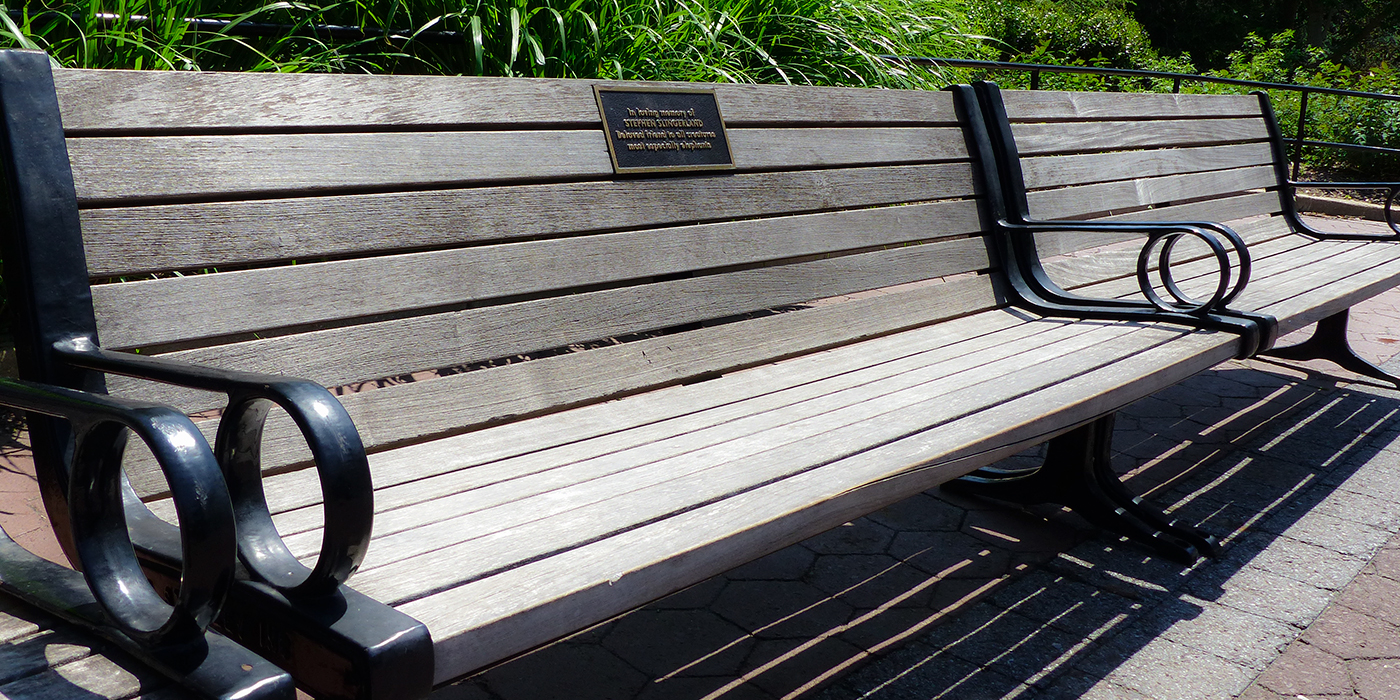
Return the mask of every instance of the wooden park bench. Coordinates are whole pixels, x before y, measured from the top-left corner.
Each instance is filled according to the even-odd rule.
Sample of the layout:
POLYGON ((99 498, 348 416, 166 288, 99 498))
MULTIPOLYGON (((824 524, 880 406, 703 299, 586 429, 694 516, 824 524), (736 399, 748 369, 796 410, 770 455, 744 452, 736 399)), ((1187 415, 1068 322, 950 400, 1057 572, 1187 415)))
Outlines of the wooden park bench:
MULTIPOLYGON (((0 108, 8 205, 3 250, 23 381, 0 384, 0 403, 27 409, 41 485, 57 533, 106 612, 87 619, 147 657, 216 666, 227 635, 322 697, 410 697, 1053 438, 1050 461, 1096 497, 1075 503, 1087 516, 1188 559, 1211 541, 1144 508, 1102 477, 1112 411, 1224 360, 1268 347, 1273 321, 1224 308, 1248 259, 1217 226, 1162 227, 1230 248, 1225 263, 1182 255, 1181 285, 1208 290, 1201 304, 1120 303, 1126 277, 1097 276, 1106 291, 1090 321, 1046 317, 1010 303, 1026 260, 1003 266, 1007 237, 994 221, 1004 195, 973 93, 394 76, 256 75, 54 70, 40 53, 0 52, 0 108)), ((1374 245, 1394 272, 1367 283, 1374 292, 1400 279, 1400 247, 1374 245)), ((1239 299, 1289 276, 1255 263, 1255 278, 1239 299)), ((1100 266, 1098 253, 1046 264, 1059 272, 1100 266)), ((1287 318, 1291 294, 1249 308, 1287 318)), ((21 594, 42 598, 43 577, 21 594)))

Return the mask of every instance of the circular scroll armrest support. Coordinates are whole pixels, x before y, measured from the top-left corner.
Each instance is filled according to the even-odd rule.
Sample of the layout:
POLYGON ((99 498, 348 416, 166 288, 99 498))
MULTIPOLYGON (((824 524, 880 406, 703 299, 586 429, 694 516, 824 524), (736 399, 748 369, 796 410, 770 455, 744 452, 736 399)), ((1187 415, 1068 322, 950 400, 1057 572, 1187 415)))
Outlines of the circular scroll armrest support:
POLYGON ((238 520, 240 557, 255 577, 289 595, 315 595, 329 592, 347 580, 362 563, 370 540, 373 515, 373 490, 365 451, 350 418, 338 401, 321 386, 298 380, 281 380, 233 392, 218 429, 215 452, 225 471, 238 520), (321 485, 325 523, 319 556, 313 569, 303 566, 285 545, 273 523, 262 486, 260 449, 267 415, 275 404, 290 414, 310 448, 321 485))
POLYGON ((159 358, 103 350, 86 338, 54 344, 56 350, 70 365, 227 394, 229 401, 219 425, 214 452, 227 480, 238 525, 238 554, 254 577, 288 595, 319 595, 333 590, 348 579, 363 561, 370 539, 373 520, 373 489, 365 449, 353 422, 334 395, 315 382, 283 376, 209 368, 159 358), (286 546, 274 526, 261 481, 261 442, 268 413, 275 404, 285 410, 296 424, 312 453, 322 490, 325 521, 321 549, 315 566, 309 569, 298 561, 286 546))
POLYGON ((1141 292, 1154 306, 1163 311, 1202 315, 1225 305, 1226 297, 1233 297, 1242 288, 1238 285, 1231 289, 1231 272, 1227 251, 1218 239, 1199 227, 1183 227, 1172 231, 1162 230, 1151 232, 1147 243, 1143 248, 1137 260, 1137 276, 1141 292), (1177 243, 1186 235, 1193 235, 1205 242, 1211 250, 1219 268, 1218 282, 1211 296, 1203 301, 1192 298, 1183 292, 1178 285, 1171 270, 1172 262, 1171 257, 1177 243), (1160 243, 1160 251, 1157 257, 1157 276, 1175 302, 1170 302, 1162 298, 1155 290, 1151 280, 1150 267, 1154 251, 1160 243))
POLYGON ((198 638, 217 615, 234 574, 236 528, 234 515, 224 477, 204 437, 187 417, 168 407, 15 380, 0 380, 0 403, 72 422, 76 444, 68 493, 69 511, 79 563, 91 590, 114 625, 131 638, 147 646, 187 643, 198 638), (123 505, 122 460, 129 430, 146 444, 155 457, 169 485, 179 524, 182 557, 180 583, 173 604, 165 603, 146 578, 132 548, 123 505))

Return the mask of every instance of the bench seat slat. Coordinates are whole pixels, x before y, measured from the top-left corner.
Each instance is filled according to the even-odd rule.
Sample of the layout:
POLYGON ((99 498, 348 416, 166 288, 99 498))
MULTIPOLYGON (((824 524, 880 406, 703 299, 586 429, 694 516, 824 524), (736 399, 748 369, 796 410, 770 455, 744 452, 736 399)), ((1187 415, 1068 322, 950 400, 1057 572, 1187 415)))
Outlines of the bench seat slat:
MULTIPOLYGON (((1066 289, 1073 289, 1102 281, 1136 276, 1137 262, 1142 246, 1147 240, 1141 236, 1131 236, 1116 244, 1110 239, 1104 241, 1104 247, 1087 254, 1045 260, 1043 266, 1050 278, 1066 289)), ((1258 248, 1263 242, 1283 237, 1292 239, 1291 245, 1301 245, 1307 241, 1291 234, 1286 225, 1276 217, 1268 218, 1257 218, 1244 222, 1236 222, 1234 229, 1250 244, 1255 265, 1261 265, 1265 254, 1258 248)), ((1187 245, 1183 245, 1174 258, 1175 262, 1184 263, 1191 259, 1187 245)), ((1204 245, 1194 245, 1198 256, 1206 255, 1204 245)), ((1158 268, 1154 260, 1149 266, 1152 271, 1158 268)))
MULTIPOLYGON (((502 78, 251 73, 201 73, 197 76, 174 71, 99 71, 75 69, 54 71, 65 129, 85 133, 173 131, 180 132, 221 132, 386 127, 536 124, 595 125, 601 123, 591 85, 608 81, 502 78)), ((647 83, 651 86, 714 88, 726 121, 731 124, 836 123, 956 123, 951 94, 932 91, 881 91, 828 87, 677 83, 647 83)))
MULTIPOLYGON (((68 139, 68 149, 80 206, 126 202, 157 203, 163 200, 220 199, 367 190, 405 191, 426 188, 547 179, 612 177, 613 171, 603 132, 595 130, 454 132, 385 134, 303 134, 94 138, 68 139), (202 167, 214 161, 218 168, 202 167)), ((805 129, 728 129, 733 161, 739 170, 781 169, 943 161, 969 157, 956 127, 836 127, 805 129)))
MULTIPOLYGON (((793 356, 993 308, 998 302, 988 276, 973 276, 917 285, 787 313, 545 358, 341 396, 340 400, 352 417, 365 444, 373 450, 479 425, 673 383, 689 377, 722 372, 793 356)), ((288 422, 269 421, 262 452, 268 464, 277 465, 300 459, 305 446, 288 422)), ((922 246, 885 252, 908 262, 896 267, 917 276, 921 266, 936 264, 937 255, 918 257, 922 246)), ((163 480, 151 470, 131 473, 133 485, 142 496, 164 491, 163 480)), ((201 425, 210 436, 216 422, 201 425)))
POLYGON ((1268 139, 1267 129, 1262 118, 1231 118, 1167 121, 1134 121, 1013 124, 1012 131, 1022 157, 1055 153, 1098 151, 1120 151, 1136 148, 1180 147, 1258 141, 1268 139))
MULTIPOLYGON (((968 234, 978 230, 976 203, 959 201, 679 227, 663 231, 641 231, 477 247, 96 286, 92 291, 103 344, 111 348, 146 347, 173 342, 449 305, 700 270, 711 269, 968 234), (191 315, 201 320, 197 326, 186 321, 191 315)), ((986 268, 985 247, 979 239, 943 244, 950 261, 931 276, 986 268)), ((810 298, 824 296, 818 287, 810 298)))
MULTIPOLYGON (((1091 370, 1113 357, 1144 351, 1164 341, 1126 326, 1114 326, 1097 333, 1087 333, 1047 347, 1026 347, 1026 352, 1000 363, 962 368, 961 376, 921 384, 831 411, 820 401, 812 402, 813 412, 796 412, 769 431, 661 461, 612 477, 584 482, 578 486, 456 520, 445 512, 435 524, 404 535, 389 535, 386 541, 416 540, 419 554, 378 567, 362 569, 354 578, 355 589, 394 605, 542 556, 546 556, 775 481, 784 479, 866 448, 877 447, 922 430, 937 434, 939 425, 1037 391, 1091 370), (512 544, 508 551, 499 545, 508 539, 512 544)), ((392 544, 376 557, 397 558, 392 544)))
POLYGON ((1070 219, 1183 200, 1238 193, 1277 186, 1276 175, 1271 165, 1237 169, 1113 182, 1032 192, 1027 195, 1032 216, 1039 219, 1070 219))
MULTIPOLYGON (((629 397, 624 401, 609 401, 427 443, 377 453, 369 456, 376 490, 376 511, 386 511, 424 499, 415 495, 436 477, 467 480, 486 479, 481 465, 513 459, 530 452, 539 435, 550 435, 557 445, 590 444, 599 454, 633 444, 639 431, 620 432, 640 425, 655 426, 709 411, 696 425, 708 426, 714 416, 724 416, 736 403, 791 390, 805 383, 894 362, 925 353, 945 352, 956 343, 962 349, 987 344, 993 347, 1030 334, 1053 331, 1057 326, 1024 324, 1024 320, 1005 313, 980 313, 867 340, 861 354, 841 352, 841 347, 794 357, 779 365, 763 365, 744 371, 745 382, 710 381, 704 392, 696 392, 687 385, 673 385, 629 397), (453 441, 470 447, 452 454, 426 460, 422 455, 440 452, 453 441)), ((274 514, 305 511, 320 502, 315 473, 307 469, 265 476, 268 505, 274 514)), ((298 522, 299 515, 277 524, 298 522)), ((661 435, 669 435, 668 428, 660 426, 661 435)), ((158 511, 173 517, 173 510, 158 511)), ((296 527, 283 533, 302 531, 296 527)))
MULTIPOLYGON (((522 478, 533 478, 545 471, 559 472, 566 465, 602 458, 607 472, 621 471, 638 447, 647 449, 644 459, 654 461, 664 456, 656 448, 664 442, 677 444, 676 450, 694 450, 705 434, 727 440, 768 429, 794 411, 813 413, 812 402, 831 402, 832 408, 852 404, 858 394, 889 393, 915 384, 938 380, 967 369, 967 354, 975 352, 989 363, 1004 358, 1034 334, 1042 345, 1065 340, 1072 332, 1058 324, 1020 324, 953 343, 935 341, 950 332, 933 328, 918 329, 861 343, 857 352, 845 348, 787 361, 788 368, 760 367, 706 383, 704 391, 673 392, 667 404, 688 406, 692 409, 662 421, 651 411, 640 413, 634 403, 656 404, 640 397, 617 403, 613 411, 633 414, 634 425, 584 442, 561 442, 555 433, 538 431, 511 448, 520 454, 487 463, 478 454, 477 441, 490 438, 494 431, 465 435, 376 455, 371 468, 401 485, 393 489, 377 480, 375 532, 381 537, 432 523, 432 510, 446 507, 446 499, 459 500, 471 509, 452 509, 461 514, 490 506, 482 489, 503 490, 509 501, 529 496, 522 478), (404 482, 395 469, 373 463, 381 461, 426 463, 441 474, 404 482), (431 509, 407 508, 430 500, 437 504, 431 509), (537 443, 551 446, 539 450, 537 443)), ((313 538, 287 537, 319 527, 319 508, 303 508, 276 516, 277 527, 297 554, 314 552, 313 538)), ((580 468, 568 467, 568 479, 579 480, 580 468)), ((995 321, 1003 314, 979 314, 995 321)))
POLYGON ((435 637, 440 681, 501 656, 520 651, 587 623, 586 617, 604 618, 674 590, 679 580, 697 580, 731 567, 737 552, 758 556, 845 521, 855 515, 910 495, 1005 454, 997 447, 1043 438, 1046 431, 1092 417, 1135 399, 1142 388, 1165 386, 1230 356, 1235 340, 1217 335, 1184 338, 1176 330, 1152 329, 1140 335, 1181 339, 1159 353, 1142 347, 1131 378, 1111 367, 1100 370, 932 431, 917 432, 890 443, 793 476, 780 483, 755 489, 498 575, 398 606, 426 623, 435 637), (951 456, 972 456, 967 462, 955 466, 907 472, 907 466, 951 456), (988 424, 1017 426, 989 435, 988 424), (1198 351, 1183 360, 1180 342, 1198 351))
POLYGON ((1259 142, 1224 146, 1166 149, 1025 158, 1021 162, 1026 187, 1032 190, 1043 188, 1091 184, 1111 181, 1211 171, 1272 164, 1272 152, 1268 143, 1259 142))
POLYGON ((885 205, 965 196, 973 179, 969 163, 940 164, 737 174, 731 175, 559 183, 416 192, 96 209, 81 210, 89 272, 95 278, 277 261, 498 242, 527 238, 885 205), (149 245, 132 246, 134 236, 141 236, 149 245))
POLYGON ((1256 97, 1248 95, 1211 95, 1103 92, 1033 91, 1008 91, 1001 93, 1011 121, 1105 120, 1256 116, 1260 114, 1260 106, 1256 97))

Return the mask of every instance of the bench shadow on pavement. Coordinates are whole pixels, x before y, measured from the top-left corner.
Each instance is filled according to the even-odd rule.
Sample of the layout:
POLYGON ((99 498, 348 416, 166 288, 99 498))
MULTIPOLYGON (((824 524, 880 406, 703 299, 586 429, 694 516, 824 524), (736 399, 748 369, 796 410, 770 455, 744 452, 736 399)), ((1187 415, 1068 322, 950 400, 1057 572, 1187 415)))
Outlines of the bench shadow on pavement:
MULTIPOLYGON (((1323 502, 1395 439, 1400 392, 1268 362, 1227 364, 1131 405, 1120 414, 1114 439, 1115 465, 1130 488, 1161 508, 1224 538, 1223 556, 1185 568, 1091 529, 1075 515, 1044 507, 1022 510, 933 490, 442 689, 435 698, 547 699, 632 698, 1017 698, 1076 697, 1176 623, 1198 616, 1202 604, 1230 595, 1238 609, 1272 594, 1229 583, 1285 531, 1316 508, 1339 525, 1324 532, 1289 533, 1328 558, 1356 558, 1386 539, 1400 521, 1400 486, 1387 501, 1343 491, 1353 501, 1373 506, 1333 514, 1323 502), (1363 541, 1316 547, 1358 533, 1363 541)), ((1351 576, 1327 577, 1323 563, 1286 561, 1269 565, 1267 575, 1323 597, 1351 576)), ((1265 612, 1281 649, 1319 610, 1304 605, 1265 612)), ((1033 464, 1036 454, 1024 454, 1005 467, 1033 464)), ((1261 671, 1271 657, 1254 660, 1261 671)))

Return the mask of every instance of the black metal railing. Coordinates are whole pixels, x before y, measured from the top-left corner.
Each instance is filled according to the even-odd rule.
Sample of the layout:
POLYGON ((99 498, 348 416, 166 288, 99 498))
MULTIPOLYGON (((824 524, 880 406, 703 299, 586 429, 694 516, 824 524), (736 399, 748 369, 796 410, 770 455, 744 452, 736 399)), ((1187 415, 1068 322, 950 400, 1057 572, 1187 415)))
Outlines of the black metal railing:
POLYGON ((1293 179, 1298 179, 1303 147, 1324 147, 1400 155, 1400 148, 1383 147, 1349 143, 1311 140, 1306 138, 1307 113, 1310 94, 1317 94, 1396 101, 1400 101, 1400 95, 1358 91, 1324 87, 1148 70, 1052 65, 980 60, 898 56, 881 56, 886 60, 896 63, 934 67, 969 68, 993 71, 1017 71, 1030 73, 1030 90, 1039 89, 1041 73, 1062 73, 1162 80, 1172 80, 1172 93, 1179 93, 1183 82, 1200 82, 1232 85, 1254 89, 1292 91, 1300 94, 1296 137, 1282 139, 1293 148, 1290 165, 1293 179))

